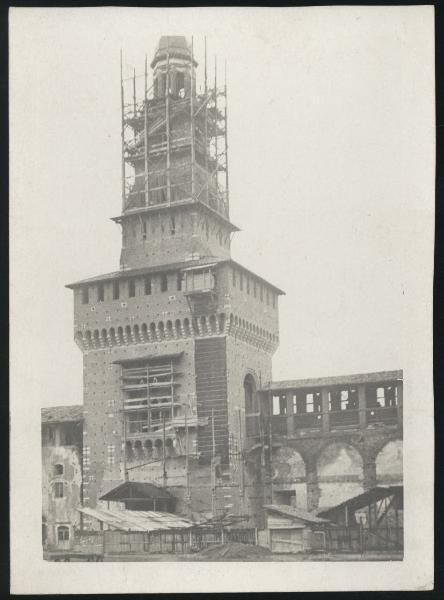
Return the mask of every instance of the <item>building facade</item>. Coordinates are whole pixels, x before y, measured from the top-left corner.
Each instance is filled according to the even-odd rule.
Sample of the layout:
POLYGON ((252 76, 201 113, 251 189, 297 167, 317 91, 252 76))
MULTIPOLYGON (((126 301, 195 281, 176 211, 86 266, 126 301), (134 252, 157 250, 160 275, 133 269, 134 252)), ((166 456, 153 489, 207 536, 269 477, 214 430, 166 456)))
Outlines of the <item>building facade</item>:
POLYGON ((83 426, 83 406, 62 406, 42 409, 42 538, 43 546, 49 548, 66 549, 71 547, 74 537, 74 530, 80 526, 80 516, 78 509, 82 502, 82 448, 83 426))

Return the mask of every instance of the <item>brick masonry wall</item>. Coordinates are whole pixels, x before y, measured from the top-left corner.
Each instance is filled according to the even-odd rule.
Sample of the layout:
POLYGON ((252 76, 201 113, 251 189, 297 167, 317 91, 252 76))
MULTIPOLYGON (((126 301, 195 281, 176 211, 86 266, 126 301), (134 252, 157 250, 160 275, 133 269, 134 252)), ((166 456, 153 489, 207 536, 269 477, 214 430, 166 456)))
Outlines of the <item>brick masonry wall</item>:
POLYGON ((112 364, 115 360, 141 357, 148 354, 155 355, 167 353, 184 352, 178 367, 184 373, 180 378, 180 386, 178 392, 178 400, 193 404, 195 396, 194 357, 194 341, 189 339, 150 344, 142 344, 91 351, 84 354, 84 447, 89 448, 89 465, 84 466, 85 486, 85 505, 94 506, 99 496, 123 481, 123 456, 122 452, 123 432, 123 422, 121 412, 120 365, 112 364), (114 460, 111 465, 108 459, 108 446, 114 446, 114 460))

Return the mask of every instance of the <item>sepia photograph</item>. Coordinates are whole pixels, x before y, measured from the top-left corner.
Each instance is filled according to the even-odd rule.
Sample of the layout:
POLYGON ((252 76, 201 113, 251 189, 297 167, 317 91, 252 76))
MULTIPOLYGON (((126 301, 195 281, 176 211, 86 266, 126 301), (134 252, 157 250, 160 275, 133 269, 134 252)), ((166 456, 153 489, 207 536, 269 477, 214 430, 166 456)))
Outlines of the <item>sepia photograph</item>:
MULTIPOLYGON (((288 9, 15 9, 10 13, 12 249, 12 456, 12 536, 44 572, 54 562, 74 588, 46 580, 18 584, 26 564, 14 565, 17 590, 74 593, 81 562, 157 564, 179 574, 179 562, 196 563, 293 563, 295 572, 311 562, 321 569, 373 563, 400 575, 410 568, 405 551, 425 535, 422 571, 405 589, 433 586, 432 564, 433 470, 432 300, 434 203, 434 113, 433 10, 428 7, 352 7, 296 8, 288 9), (23 494, 27 468, 33 471, 32 542, 26 542, 14 497, 23 494), (430 509, 425 524, 417 521, 418 502, 430 509)), ((172 583, 157 580, 156 591, 175 591, 172 583)), ((346 589, 364 589, 358 576, 346 589)), ((297 589, 278 583, 270 591, 297 589)), ((209 591, 234 591, 229 588, 201 587, 209 591)))

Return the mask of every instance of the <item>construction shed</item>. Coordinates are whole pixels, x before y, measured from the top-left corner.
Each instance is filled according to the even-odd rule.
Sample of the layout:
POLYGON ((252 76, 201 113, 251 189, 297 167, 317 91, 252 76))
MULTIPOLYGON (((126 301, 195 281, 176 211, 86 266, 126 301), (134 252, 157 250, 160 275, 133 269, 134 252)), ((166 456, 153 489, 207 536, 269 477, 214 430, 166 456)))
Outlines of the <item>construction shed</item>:
POLYGON ((318 550, 323 550, 325 546, 326 535, 325 531, 329 524, 328 520, 288 505, 265 505, 267 516, 268 541, 271 551, 275 553, 291 553, 306 552, 318 550))
POLYGON ((176 499, 169 492, 162 488, 150 483, 128 481, 121 484, 99 497, 101 501, 123 503, 128 511, 157 511, 173 513, 175 510, 176 499))
POLYGON ((317 511, 318 516, 330 520, 332 524, 327 533, 327 546, 330 551, 363 552, 374 551, 399 552, 403 550, 403 486, 399 485, 391 486, 384 486, 380 485, 372 488, 335 506, 317 511))

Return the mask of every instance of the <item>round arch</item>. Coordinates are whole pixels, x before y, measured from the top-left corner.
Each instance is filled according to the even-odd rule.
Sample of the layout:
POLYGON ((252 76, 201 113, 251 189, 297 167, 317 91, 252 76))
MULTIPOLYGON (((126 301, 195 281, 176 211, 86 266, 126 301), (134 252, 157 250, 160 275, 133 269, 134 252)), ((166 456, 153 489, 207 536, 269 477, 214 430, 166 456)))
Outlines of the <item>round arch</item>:
POLYGON ((318 485, 320 494, 319 499, 319 507, 330 507, 335 505, 363 492, 363 460, 361 455, 355 447, 345 442, 334 442, 324 446, 317 459, 317 471, 318 485))

